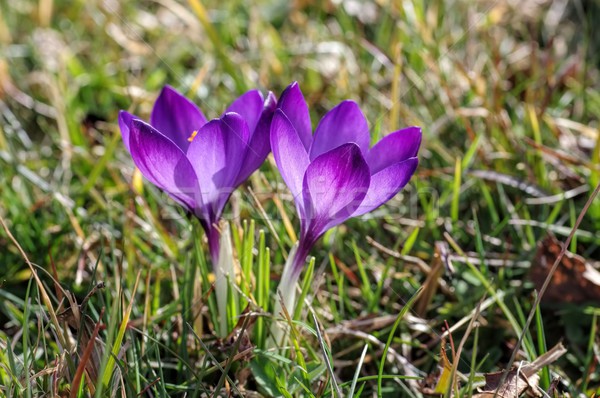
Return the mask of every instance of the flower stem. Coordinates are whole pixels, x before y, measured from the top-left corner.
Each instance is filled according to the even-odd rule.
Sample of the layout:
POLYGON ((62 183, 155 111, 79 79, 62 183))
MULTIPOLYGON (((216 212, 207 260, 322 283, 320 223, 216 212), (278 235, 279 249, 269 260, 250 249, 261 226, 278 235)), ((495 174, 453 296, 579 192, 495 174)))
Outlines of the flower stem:
MULTIPOLYGON (((228 320, 230 317, 227 310, 228 302, 229 279, 234 275, 233 256, 233 251, 231 241, 229 224, 222 222, 220 226, 220 232, 215 226, 206 231, 215 277, 214 285, 218 311, 219 325, 217 333, 220 337, 226 336, 228 332, 228 320)), ((235 292, 232 288, 232 294, 233 302, 238 301, 235 292)))
MULTIPOLYGON (((277 294, 274 311, 273 312, 275 316, 279 316, 282 312, 282 302, 279 298, 280 293, 283 300, 283 305, 289 314, 293 316, 296 304, 296 287, 302 270, 312 245, 308 244, 306 240, 301 239, 295 244, 290 252, 283 271, 277 290, 277 294)), ((273 323, 271 330, 272 336, 277 344, 281 343, 284 336, 285 327, 278 323, 273 323)))
POLYGON ((208 226, 204 226, 208 242, 209 250, 210 255, 213 266, 217 266, 219 256, 220 248, 220 233, 218 229, 213 225, 208 226))

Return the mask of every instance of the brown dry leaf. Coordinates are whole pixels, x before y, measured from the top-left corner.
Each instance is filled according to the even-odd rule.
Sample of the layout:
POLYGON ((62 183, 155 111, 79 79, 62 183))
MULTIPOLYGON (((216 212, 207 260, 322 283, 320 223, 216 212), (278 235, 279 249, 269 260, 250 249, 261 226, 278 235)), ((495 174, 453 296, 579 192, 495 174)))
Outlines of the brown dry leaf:
POLYGON ((474 395, 473 398, 490 398, 496 396, 500 398, 511 398, 518 397, 527 391, 531 392, 534 396, 538 397, 542 395, 537 388, 539 381, 539 377, 536 373, 530 377, 526 377, 519 369, 513 367, 506 378, 503 384, 498 388, 504 373, 503 371, 485 374, 486 383, 482 390, 482 392, 474 395))
MULTIPOLYGON (((65 291, 69 307, 61 312, 57 314, 59 320, 66 323, 77 335, 78 346, 77 351, 77 355, 81 358, 86 357, 85 364, 85 369, 86 375, 85 380, 91 392, 95 390, 93 386, 96 382, 104 353, 104 344, 101 340, 97 338, 97 332, 93 332, 101 323, 100 319, 97 323, 88 315, 84 314, 83 310, 89 298, 99 290, 105 287, 105 283, 101 282, 94 286, 82 301, 81 304, 77 303, 76 297, 69 291, 65 291), (92 347, 90 352, 85 356, 86 347, 92 347)), ((76 375, 69 375, 70 379, 76 375)))
POLYGON ((368 314, 355 318, 356 319, 345 320, 341 322, 341 326, 346 329, 353 330, 358 330, 362 332, 369 333, 375 331, 380 330, 393 324, 397 317, 395 314, 391 315, 383 315, 379 316, 375 314, 368 314))
MULTIPOLYGON (((87 344, 85 347, 71 384, 73 388, 70 392, 70 397, 74 398, 78 396, 77 391, 85 372, 87 372, 88 377, 96 377, 96 375, 90 376, 90 370, 95 368, 94 364, 89 363, 96 347, 96 339, 102 325, 101 320, 104 314, 104 307, 100 311, 99 320, 95 326, 87 344)), ((91 394, 95 393, 95 387, 89 384, 91 394)))
POLYGON ((217 339, 216 344, 217 349, 224 352, 230 351, 237 343, 238 345, 237 353, 244 353, 241 359, 248 360, 251 358, 254 347, 250 338, 248 330, 255 323, 257 318, 257 314, 251 311, 250 306, 247 306, 240 316, 233 330, 223 339, 217 339))
POLYGON ((513 398, 518 397, 526 393, 531 396, 538 397, 543 396, 538 387, 539 379, 538 372, 544 367, 552 363, 565 353, 567 352, 561 342, 531 363, 523 361, 517 366, 513 366, 505 377, 503 371, 485 374, 486 383, 484 387, 479 389, 479 393, 474 395, 473 398, 490 398, 495 396, 502 398, 513 398))
MULTIPOLYGON (((567 251, 563 257, 551 280, 547 290, 542 298, 542 302, 567 303, 600 302, 600 272, 597 270, 582 257, 567 251)), ((563 244, 552 235, 548 236, 538 243, 538 248, 530 272, 530 279, 536 284, 536 289, 540 290, 549 272, 562 249, 563 244)))
POLYGON ((415 305, 415 312, 422 317, 424 316, 430 303, 438 289, 439 283, 445 268, 452 276, 453 268, 449 256, 449 250, 447 242, 437 241, 435 244, 435 251, 431 271, 427 276, 426 280, 423 285, 424 286, 423 291, 415 305))

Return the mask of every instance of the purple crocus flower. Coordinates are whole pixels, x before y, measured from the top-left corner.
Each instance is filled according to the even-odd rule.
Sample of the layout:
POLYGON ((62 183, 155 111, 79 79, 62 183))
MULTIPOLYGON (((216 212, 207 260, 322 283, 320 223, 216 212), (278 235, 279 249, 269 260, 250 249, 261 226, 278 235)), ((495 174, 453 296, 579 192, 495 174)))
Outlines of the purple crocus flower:
POLYGON ((219 234, 216 226, 226 203, 232 192, 260 166, 270 151, 269 138, 269 128, 276 104, 275 96, 270 92, 265 100, 258 90, 248 91, 233 102, 220 118, 209 121, 195 104, 169 86, 165 86, 156 100, 148 123, 125 111, 119 113, 119 123, 124 143, 134 162, 146 179, 169 194, 173 199, 198 218, 208 237, 211 258, 216 265, 219 251, 219 234))
POLYGON ((307 105, 297 83, 292 83, 281 95, 271 125, 271 147, 281 175, 293 195, 301 223, 301 234, 294 253, 289 258, 280 282, 280 291, 287 297, 285 304, 293 312, 295 286, 307 256, 315 243, 326 231, 352 217, 360 216, 373 210, 388 201, 408 183, 418 164, 417 154, 421 140, 421 128, 409 127, 389 134, 371 148, 368 124, 357 104, 352 101, 343 101, 327 113, 320 121, 313 134, 307 105))

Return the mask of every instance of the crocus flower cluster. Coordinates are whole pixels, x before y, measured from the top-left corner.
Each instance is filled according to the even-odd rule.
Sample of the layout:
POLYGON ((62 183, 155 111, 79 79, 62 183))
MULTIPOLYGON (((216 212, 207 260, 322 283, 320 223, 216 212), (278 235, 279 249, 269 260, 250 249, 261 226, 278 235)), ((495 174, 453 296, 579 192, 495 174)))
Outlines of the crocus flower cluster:
POLYGON ((318 124, 313 134, 307 105, 297 83, 291 83, 277 100, 271 92, 265 100, 258 90, 249 91, 234 101, 220 118, 208 121, 197 106, 170 87, 165 87, 156 101, 148 123, 129 113, 121 110, 119 122, 124 142, 136 165, 148 180, 163 190, 199 219, 208 236, 209 248, 214 266, 219 255, 218 223, 226 203, 233 190, 261 165, 271 149, 283 179, 292 193, 301 223, 300 237, 285 265, 279 288, 285 299, 284 304, 291 310, 295 302, 295 285, 311 248, 326 231, 350 218, 365 214, 385 203, 407 184, 418 164, 417 155, 421 140, 421 128, 411 127, 391 133, 371 148, 367 121, 355 102, 345 100, 328 112, 318 124))

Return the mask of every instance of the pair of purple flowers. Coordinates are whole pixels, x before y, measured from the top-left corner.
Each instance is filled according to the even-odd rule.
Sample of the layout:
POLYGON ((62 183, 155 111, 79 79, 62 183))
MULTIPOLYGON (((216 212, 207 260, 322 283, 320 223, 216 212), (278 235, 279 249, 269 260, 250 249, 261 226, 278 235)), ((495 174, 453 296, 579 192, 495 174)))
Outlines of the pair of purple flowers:
POLYGON ((219 234, 217 226, 229 195, 261 165, 271 150, 281 175, 293 195, 301 224, 300 238, 293 257, 286 265, 281 284, 293 289, 311 248, 326 231, 350 218, 362 215, 373 210, 389 200, 405 186, 416 169, 418 161, 416 157, 421 141, 421 128, 411 127, 391 133, 371 148, 367 121, 355 102, 344 101, 331 110, 321 119, 313 134, 307 105, 297 83, 293 83, 283 91, 278 101, 270 91, 265 99, 258 90, 249 91, 234 101, 220 118, 208 121, 199 108, 186 98, 168 86, 163 89, 154 106, 148 123, 125 111, 120 111, 119 122, 125 145, 143 175, 198 218, 207 234, 211 256, 215 264, 219 253, 219 234))

